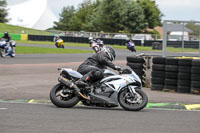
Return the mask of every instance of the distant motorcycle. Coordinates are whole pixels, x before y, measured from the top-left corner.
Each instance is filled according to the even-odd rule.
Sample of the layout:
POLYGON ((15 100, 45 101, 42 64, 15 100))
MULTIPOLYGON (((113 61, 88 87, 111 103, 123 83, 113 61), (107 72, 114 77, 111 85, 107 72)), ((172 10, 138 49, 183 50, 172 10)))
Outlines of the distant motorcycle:
POLYGON ((124 44, 128 47, 126 48, 132 52, 136 52, 135 44, 132 40, 129 40, 124 44))
POLYGON ((59 68, 58 70, 60 71, 60 75, 58 79, 59 83, 52 88, 50 92, 50 99, 52 103, 58 107, 69 108, 75 106, 80 100, 84 105, 88 106, 111 107, 117 107, 119 103, 119 105, 126 110, 131 111, 138 111, 143 109, 146 105, 148 101, 148 98, 146 94, 142 89, 142 84, 140 79, 136 73, 129 67, 126 67, 128 68, 120 72, 120 74, 118 75, 111 71, 107 69, 104 70, 104 75, 105 75, 103 79, 89 83, 87 87, 83 87, 81 90, 82 97, 79 92, 78 94, 77 91, 77 86, 73 83, 82 77, 82 75, 78 72, 71 69, 65 68, 59 68), (88 99, 84 97, 84 96, 91 97, 88 99))
POLYGON ((2 38, 0 41, 0 56, 3 57, 7 56, 14 57, 16 56, 16 42, 11 40, 10 42, 6 42, 5 39, 2 38))
POLYGON ((58 48, 64 48, 63 41, 64 43, 63 39, 60 38, 56 41, 55 46, 58 48))
POLYGON ((98 52, 103 50, 104 49, 104 45, 103 41, 94 39, 91 39, 89 42, 91 48, 92 46, 92 49, 96 52, 94 53, 98 53, 98 52))

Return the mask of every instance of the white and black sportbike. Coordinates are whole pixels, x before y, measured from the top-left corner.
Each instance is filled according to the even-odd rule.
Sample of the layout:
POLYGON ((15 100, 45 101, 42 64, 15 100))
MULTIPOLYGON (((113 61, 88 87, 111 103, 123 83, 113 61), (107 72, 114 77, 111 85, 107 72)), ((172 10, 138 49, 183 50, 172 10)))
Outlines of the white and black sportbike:
POLYGON ((7 56, 14 57, 15 57, 16 53, 15 46, 16 48, 16 44, 15 41, 12 41, 6 42, 5 39, 1 39, 0 42, 0 56, 3 57, 7 56))
POLYGON ((80 90, 83 95, 89 97, 89 99, 83 97, 79 95, 76 90, 77 86, 73 83, 82 77, 82 75, 76 71, 66 68, 59 68, 58 70, 60 71, 60 75, 58 79, 59 83, 52 88, 50 92, 50 99, 52 103, 58 107, 60 107, 69 108, 75 106, 80 100, 84 105, 88 106, 111 107, 117 107, 119 102, 120 106, 126 110, 131 111, 138 111, 144 108, 148 102, 148 98, 146 94, 141 88, 142 88, 142 84, 140 78, 136 74, 131 68, 127 67, 127 68, 120 72, 120 74, 118 75, 111 71, 107 69, 104 70, 104 78, 100 80, 89 84, 88 86, 81 89, 80 90))

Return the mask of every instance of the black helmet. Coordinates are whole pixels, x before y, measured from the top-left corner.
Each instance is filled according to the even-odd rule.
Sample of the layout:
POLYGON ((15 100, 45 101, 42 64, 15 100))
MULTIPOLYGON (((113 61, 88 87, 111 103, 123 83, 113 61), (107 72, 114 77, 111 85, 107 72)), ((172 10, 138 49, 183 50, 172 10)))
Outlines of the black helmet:
POLYGON ((110 61, 111 61, 115 60, 116 54, 115 55, 115 50, 110 46, 106 46, 104 49, 104 50, 108 57, 110 61))
POLYGON ((5 31, 4 34, 4 36, 8 36, 9 35, 8 31, 5 31))
POLYGON ((104 45, 104 42, 102 40, 98 39, 97 42, 97 44, 101 47, 105 46, 104 45))

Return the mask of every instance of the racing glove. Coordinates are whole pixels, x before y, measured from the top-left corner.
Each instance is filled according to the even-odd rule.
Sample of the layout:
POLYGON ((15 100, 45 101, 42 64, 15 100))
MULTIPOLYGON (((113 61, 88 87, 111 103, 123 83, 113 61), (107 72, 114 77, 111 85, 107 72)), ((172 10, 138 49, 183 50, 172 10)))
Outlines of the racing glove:
POLYGON ((119 71, 123 71, 122 70, 120 66, 115 66, 115 70, 119 71))

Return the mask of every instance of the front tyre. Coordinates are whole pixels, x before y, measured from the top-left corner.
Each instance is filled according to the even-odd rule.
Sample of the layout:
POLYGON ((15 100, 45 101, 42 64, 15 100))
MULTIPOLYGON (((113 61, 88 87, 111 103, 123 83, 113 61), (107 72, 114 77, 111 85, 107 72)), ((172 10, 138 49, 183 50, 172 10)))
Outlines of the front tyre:
POLYGON ((148 101, 148 98, 145 92, 140 89, 136 89, 135 92, 136 90, 136 94, 133 95, 135 96, 132 96, 130 91, 129 91, 127 87, 126 89, 124 89, 119 92, 118 99, 120 106, 126 110, 131 111, 138 111, 144 108, 146 105, 148 101))
POLYGON ((56 85, 51 89, 50 94, 50 99, 53 104, 58 107, 66 108, 70 108, 76 105, 79 101, 79 97, 76 95, 74 90, 68 87, 63 84, 60 83, 56 85))
POLYGON ((14 46, 12 49, 12 52, 10 56, 13 57, 17 56, 16 55, 15 48, 14 46))

